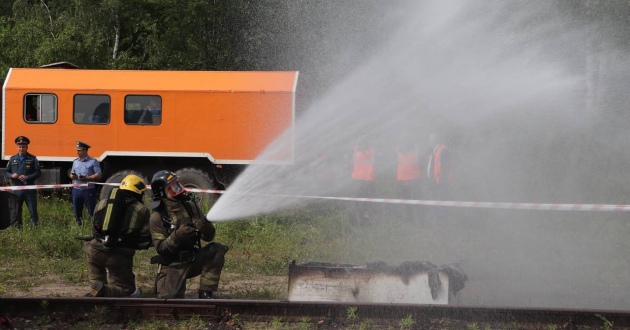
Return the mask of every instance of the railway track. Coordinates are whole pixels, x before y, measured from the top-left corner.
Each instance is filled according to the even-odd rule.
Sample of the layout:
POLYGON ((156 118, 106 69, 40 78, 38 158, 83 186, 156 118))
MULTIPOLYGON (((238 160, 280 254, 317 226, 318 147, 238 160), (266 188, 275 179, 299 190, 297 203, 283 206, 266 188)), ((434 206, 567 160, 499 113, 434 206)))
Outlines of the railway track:
POLYGON ((341 324, 348 323, 350 313, 358 318, 370 320, 371 324, 397 324, 401 319, 410 318, 417 324, 428 324, 435 320, 444 319, 471 324, 517 324, 524 328, 532 327, 537 328, 577 329, 583 327, 602 327, 605 322, 616 329, 630 328, 630 311, 600 310, 540 309, 429 305, 381 304, 356 304, 336 303, 217 299, 211 300, 138 298, 134 299, 118 298, 0 298, 0 314, 15 318, 37 317, 43 315, 54 315, 54 318, 70 321, 79 317, 107 310, 109 321, 116 322, 132 319, 136 320, 154 318, 181 320, 196 316, 219 322, 227 322, 237 314, 239 320, 251 322, 266 322, 280 319, 284 322, 303 322, 307 320, 314 323, 341 324))

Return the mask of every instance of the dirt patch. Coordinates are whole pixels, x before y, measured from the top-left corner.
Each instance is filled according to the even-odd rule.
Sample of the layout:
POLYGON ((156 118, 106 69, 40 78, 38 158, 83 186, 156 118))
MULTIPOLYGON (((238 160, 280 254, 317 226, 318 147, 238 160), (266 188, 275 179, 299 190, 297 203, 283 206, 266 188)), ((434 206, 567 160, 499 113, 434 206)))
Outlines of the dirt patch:
POLYGON ((47 283, 35 286, 28 289, 28 291, 24 291, 6 292, 5 297, 81 297, 89 291, 89 287, 81 285, 62 283, 47 283))
MULTIPOLYGON (((227 273, 222 275, 221 283, 219 286, 219 291, 215 294, 220 298, 259 299, 284 299, 288 296, 287 281, 287 276, 259 276, 255 278, 249 278, 240 274, 233 274, 227 273)), ((71 283, 63 280, 57 276, 52 275, 37 279, 37 282, 27 288, 21 288, 14 286, 7 287, 1 296, 8 297, 83 297, 89 290, 89 283, 71 283)), ((138 281, 137 284, 140 289, 142 298, 154 297, 154 283, 138 281)), ((197 277, 187 281, 186 298, 197 298, 197 293, 199 285, 199 278, 197 277)))

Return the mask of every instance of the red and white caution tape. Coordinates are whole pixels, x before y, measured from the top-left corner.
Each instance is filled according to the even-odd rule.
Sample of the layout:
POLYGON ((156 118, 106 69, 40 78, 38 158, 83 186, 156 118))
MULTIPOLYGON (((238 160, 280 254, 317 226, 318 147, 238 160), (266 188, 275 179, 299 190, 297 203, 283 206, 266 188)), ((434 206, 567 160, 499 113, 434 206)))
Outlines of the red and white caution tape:
MULTIPOLYGON (((630 205, 585 204, 553 204, 531 203, 506 203, 484 202, 443 201, 422 200, 389 199, 367 198, 345 197, 315 196, 307 195, 263 195, 269 197, 294 198, 300 198, 319 199, 382 203, 419 205, 432 206, 454 207, 471 208, 504 209, 535 210, 581 211, 611 211, 615 212, 624 211, 630 211, 630 205)), ((187 189, 188 191, 204 193, 224 193, 224 191, 219 190, 187 189)))
MULTIPOLYGON (((186 191, 201 193, 221 194, 225 192, 222 190, 199 189, 197 189, 199 188, 186 188, 186 191)), ((103 185, 114 186, 118 186, 121 184, 117 183, 95 183, 93 184, 103 185)), ((151 185, 147 185, 147 189, 151 189, 151 185)))
POLYGON ((0 191, 28 190, 35 189, 37 190, 42 189, 53 189, 64 188, 81 187, 85 187, 89 185, 87 184, 55 184, 51 185, 34 185, 16 186, 12 186, 0 187, 0 191))
POLYGON ((311 196, 275 195, 284 198, 290 197, 322 199, 351 201, 370 202, 400 204, 452 207, 475 208, 508 209, 531 210, 547 210, 570 211, 630 211, 630 205, 593 204, 552 204, 530 203, 505 203, 483 202, 444 201, 420 200, 388 199, 362 198, 340 197, 311 196))
MULTIPOLYGON (((555 204, 533 203, 505 203, 483 202, 445 201, 421 200, 389 199, 368 198, 342 197, 300 195, 272 195, 263 195, 268 197, 299 198, 349 201, 402 204, 451 207, 474 208, 499 209, 535 210, 570 211, 602 211, 615 212, 630 211, 630 205, 594 204, 555 204)), ((0 191, 24 190, 35 189, 52 189, 78 187, 85 187, 89 184, 55 184, 51 185, 36 185, 0 187, 0 191)), ((188 188, 187 191, 201 193, 222 194, 226 191, 219 190, 188 188)), ((118 183, 89 183, 94 184, 114 186, 118 186, 118 183)), ((149 185, 147 189, 151 189, 149 185)))
MULTIPOLYGON (((88 184, 87 183, 79 184, 62 184, 40 185, 35 185, 13 186, 0 186, 0 191, 30 190, 35 189, 35 190, 48 189, 70 188, 77 187, 86 187, 89 185, 96 185, 117 186, 121 185, 118 183, 103 183, 93 182, 88 184)), ((219 190, 198 189, 194 188, 187 188, 187 191, 205 193, 222 193, 225 191, 219 190)), ((147 186, 148 190, 152 187, 147 186)))
POLYGON ((190 188, 186 188, 186 190, 192 192, 205 193, 218 194, 222 194, 226 192, 223 190, 212 190, 204 189, 190 188))

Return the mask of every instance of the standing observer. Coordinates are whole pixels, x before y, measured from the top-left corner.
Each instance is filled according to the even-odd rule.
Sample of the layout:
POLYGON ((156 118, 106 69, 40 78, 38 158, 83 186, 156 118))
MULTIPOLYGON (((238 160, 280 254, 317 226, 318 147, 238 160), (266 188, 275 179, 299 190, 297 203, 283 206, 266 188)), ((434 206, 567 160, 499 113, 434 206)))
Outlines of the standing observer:
MULTIPOLYGON (((35 180, 41 176, 41 171, 39 163, 36 157, 28 152, 30 141, 26 136, 18 136, 15 140, 18 149, 18 153, 9 159, 5 172, 5 178, 10 179, 12 186, 18 186, 33 185, 35 180)), ((25 201, 30 214, 30 226, 35 228, 38 224, 37 193, 36 189, 30 189, 26 190, 16 190, 12 192, 19 197, 18 220, 14 225, 18 228, 22 228, 22 206, 25 201)))
POLYGON ((76 224, 81 227, 83 223, 82 219, 84 206, 86 207, 90 216, 92 217, 96 203, 96 187, 92 182, 98 181, 102 175, 100 166, 97 160, 88 155, 89 145, 78 140, 76 144, 77 157, 73 162, 72 168, 69 176, 72 180, 72 184, 80 184, 83 186, 75 186, 72 190, 72 201, 76 224))
POLYGON ((446 144, 442 143, 439 137, 436 133, 429 134, 429 142, 432 149, 429 158, 427 169, 427 177, 429 180, 429 192, 431 200, 447 200, 449 197, 449 189, 452 181, 451 164, 450 154, 449 153, 446 144))
POLYGON ((224 263, 224 256, 228 249, 227 246, 214 242, 215 228, 213 224, 205 218, 197 203, 193 194, 186 192, 177 175, 172 172, 164 170, 158 172, 154 175, 150 184, 153 194, 153 201, 151 205, 153 212, 150 219, 150 228, 153 244, 159 256, 152 258, 152 263, 159 263, 159 268, 156 280, 156 291, 159 298, 184 298, 187 280, 200 275, 198 298, 209 299, 213 297, 213 292, 218 290, 218 286, 224 263), (201 241, 209 242, 203 247, 201 241))
MULTIPOLYGON (((410 200, 416 200, 421 199, 421 184, 422 176, 421 153, 420 148, 416 142, 409 136, 405 136, 396 149, 396 158, 397 162, 396 173, 396 180, 398 188, 398 198, 410 200)), ((417 220, 419 216, 418 205, 401 205, 406 211, 408 220, 417 220)))
POLYGON ((396 149, 397 162, 396 173, 396 180, 398 184, 399 198, 406 199, 419 199, 420 197, 422 173, 422 167, 420 163, 421 159, 419 146, 409 139, 402 141, 396 149))
POLYGON ((125 177, 117 188, 112 189, 108 199, 101 200, 95 208, 93 228, 93 235, 84 245, 84 250, 87 262, 91 291, 84 297, 140 297, 140 291, 136 286, 133 270, 133 260, 136 250, 149 249, 151 240, 149 229, 149 222, 150 212, 143 202, 143 196, 147 188, 141 177, 131 174, 125 177))
MULTIPOLYGON (((353 148, 353 165, 351 177, 355 187, 355 197, 364 198, 373 198, 375 187, 374 150, 365 137, 360 137, 353 148)), ((374 215, 373 208, 370 202, 358 202, 356 210, 356 218, 357 224, 367 224, 374 215)))

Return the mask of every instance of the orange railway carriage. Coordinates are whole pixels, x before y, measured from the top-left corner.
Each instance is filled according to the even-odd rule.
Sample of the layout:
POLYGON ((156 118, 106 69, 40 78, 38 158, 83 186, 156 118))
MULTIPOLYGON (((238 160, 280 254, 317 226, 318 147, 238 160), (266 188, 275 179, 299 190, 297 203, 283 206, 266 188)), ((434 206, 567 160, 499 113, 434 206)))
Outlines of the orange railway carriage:
MULTIPOLYGON (((75 146, 77 139, 91 145, 90 155, 99 159, 107 182, 118 182, 129 173, 139 173, 149 179, 156 170, 169 169, 178 172, 190 187, 210 189, 219 184, 228 185, 245 165, 252 163, 265 147, 285 131, 293 127, 295 114, 295 94, 298 72, 227 72, 205 71, 154 71, 11 68, 3 85, 2 110, 2 159, 6 161, 16 151, 13 141, 16 136, 27 135, 31 141, 31 152, 37 156, 47 172, 38 183, 67 182, 67 172, 76 156, 75 146)), ((276 164, 289 164, 292 160, 292 149, 269 161, 276 164)))

